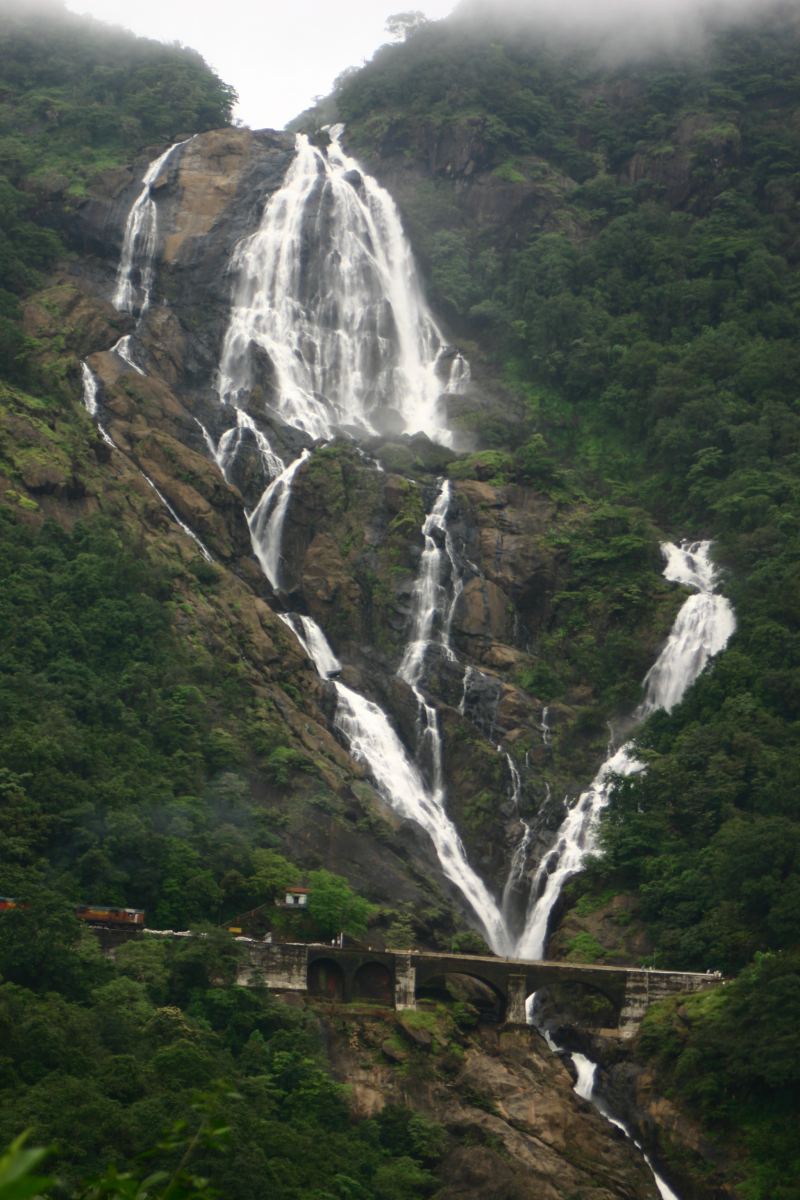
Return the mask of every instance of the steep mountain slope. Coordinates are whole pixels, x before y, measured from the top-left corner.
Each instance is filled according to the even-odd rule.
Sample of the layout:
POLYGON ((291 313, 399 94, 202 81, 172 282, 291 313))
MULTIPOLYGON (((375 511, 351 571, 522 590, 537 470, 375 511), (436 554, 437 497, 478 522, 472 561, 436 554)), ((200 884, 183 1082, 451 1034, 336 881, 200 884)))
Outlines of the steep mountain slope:
MULTIPOLYGON (((576 37, 566 43, 520 21, 504 27, 474 4, 471 18, 423 26, 400 47, 385 47, 368 67, 343 81, 324 114, 348 122, 348 135, 397 195, 427 268, 433 294, 466 345, 478 342, 520 406, 506 406, 502 423, 488 415, 469 416, 512 480, 533 461, 540 472, 565 463, 586 488, 623 503, 636 499, 670 530, 713 536, 740 625, 732 646, 672 714, 653 717, 637 741, 649 769, 614 791, 603 835, 605 858, 575 885, 573 901, 584 892, 553 944, 559 953, 624 954, 632 913, 648 922, 659 962, 712 963, 737 970, 757 951, 775 951, 726 1002, 702 1006, 644 1044, 671 1065, 673 1084, 717 1129, 741 1132, 760 1166, 752 1169, 752 1195, 791 1194, 791 1152, 782 1130, 792 1128, 792 1073, 737 1071, 729 1032, 744 1018, 759 1027, 777 979, 787 998, 797 996, 798 801, 793 767, 797 734, 797 255, 798 19, 795 6, 775 3, 741 26, 713 28, 698 50, 600 58, 576 37)), ((557 613, 555 646, 571 645, 592 620, 588 604, 577 618, 557 613)), ((537 675, 534 686, 545 700, 553 680, 537 675)), ((769 1020, 780 1045, 790 1027, 769 1020)))
MULTIPOLYGON (((472 362, 472 373, 412 296, 433 364, 434 413, 455 434, 444 447, 417 432, 381 356, 395 341, 382 299, 375 306, 369 388, 335 421, 336 392, 319 386, 313 398, 332 437, 323 447, 286 406, 285 384, 314 364, 345 300, 325 301, 340 210, 313 206, 321 178, 357 217, 376 187, 310 119, 301 157, 288 134, 209 128, 231 96, 195 64, 201 99, 165 124, 130 126, 136 72, 109 94, 114 163, 151 135, 159 144, 77 190, 54 185, 22 213, 39 221, 25 268, 55 261, 54 224, 74 253, 40 291, 23 278, 25 355, 12 347, 2 422, 2 499, 6 562, 2 784, 7 804, 5 892, 31 896, 45 883, 69 898, 145 904, 158 924, 219 921, 264 904, 311 867, 333 868, 381 906, 369 935, 434 943, 519 932, 535 870, 564 812, 603 758, 609 719, 621 734, 684 593, 661 579, 658 542, 667 535, 715 536, 740 620, 736 642, 671 715, 653 718, 639 740, 650 769, 613 794, 605 853, 553 943, 572 956, 668 955, 670 965, 742 967, 758 949, 790 950, 795 942, 797 811, 789 785, 796 732, 794 639, 796 302, 794 186, 796 20, 781 5, 757 28, 718 31, 703 57, 600 67, 586 51, 459 19, 424 28, 344 83, 328 107, 401 202, 438 309, 472 362), (246 255, 263 267, 276 245, 262 215, 270 202, 319 213, 290 244, 299 265, 297 329, 317 315, 318 342, 295 341, 289 366, 268 349, 246 255), (355 695, 363 713, 390 715, 367 750, 346 720, 355 695), (487 901, 448 872, 457 843, 452 819, 487 901), (426 571, 439 563, 430 625, 422 621, 426 571), (225 365, 242 327, 248 332, 240 378, 225 365), (400 785, 374 765, 388 746, 400 785), (292 170, 309 190, 284 196, 292 170)), ((791 1142, 764 1151, 764 1126, 791 1117, 792 1070, 758 1076, 758 1112, 742 1106, 756 1076, 731 1061, 730 1028, 776 985, 787 998, 781 1046, 791 1046, 795 964, 784 952, 716 998, 656 1018, 641 1053, 656 1054, 707 1119, 711 1062, 729 1098, 721 1129, 748 1129, 755 1162, 786 1173, 791 1142)), ((209 991, 192 1015, 232 1036, 209 991)), ((151 1000, 186 996, 134 967, 151 1000)), ((215 1068, 180 1061, 182 1083, 213 1078, 215 1068)), ((749 1195, 775 1195, 750 1163, 749 1195)), ((73 77, 50 83, 54 101, 75 94, 73 77)), ((8 87, 13 106, 31 89, 25 78, 8 87)))

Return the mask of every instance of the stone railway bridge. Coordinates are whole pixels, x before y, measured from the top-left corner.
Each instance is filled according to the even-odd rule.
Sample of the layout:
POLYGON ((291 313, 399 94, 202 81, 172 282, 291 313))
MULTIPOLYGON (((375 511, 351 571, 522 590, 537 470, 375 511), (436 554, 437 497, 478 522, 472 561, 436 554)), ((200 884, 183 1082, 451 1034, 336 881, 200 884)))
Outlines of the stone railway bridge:
POLYGON ((390 1005, 397 1009, 414 1009, 420 992, 453 975, 465 976, 489 987, 497 998, 499 1017, 509 1024, 526 1024, 526 999, 531 993, 550 984, 576 983, 605 997, 612 1004, 618 1020, 617 1034, 624 1039, 634 1036, 649 1004, 670 995, 689 993, 721 983, 718 975, 543 961, 524 961, 505 958, 416 951, 377 951, 309 944, 267 944, 240 938, 245 951, 237 980, 241 986, 265 986, 272 990, 309 994, 342 1001, 361 1000, 390 1005))

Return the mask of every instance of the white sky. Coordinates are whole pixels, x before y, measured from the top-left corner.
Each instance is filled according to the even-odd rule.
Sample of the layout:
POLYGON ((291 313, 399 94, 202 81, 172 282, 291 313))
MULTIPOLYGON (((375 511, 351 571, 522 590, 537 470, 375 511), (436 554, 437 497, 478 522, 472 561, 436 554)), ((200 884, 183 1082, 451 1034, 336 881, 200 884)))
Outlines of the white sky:
POLYGON ((169 42, 178 41, 199 51, 225 82, 234 86, 241 97, 237 115, 252 128, 282 128, 286 122, 310 105, 315 95, 327 95, 336 76, 347 67, 361 65, 379 45, 390 40, 384 25, 389 14, 418 9, 432 19, 444 17, 454 9, 455 0, 270 0, 67 0, 67 8, 128 28, 137 34, 169 42))

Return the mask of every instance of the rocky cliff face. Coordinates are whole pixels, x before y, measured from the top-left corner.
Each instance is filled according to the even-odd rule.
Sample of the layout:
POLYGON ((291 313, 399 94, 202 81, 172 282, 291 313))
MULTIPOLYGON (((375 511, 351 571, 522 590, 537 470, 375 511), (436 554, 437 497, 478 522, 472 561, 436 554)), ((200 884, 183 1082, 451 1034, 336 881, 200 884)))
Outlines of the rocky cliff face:
MULTIPOLYGON (((244 511, 252 510, 267 480, 250 434, 225 481, 208 449, 231 421, 214 387, 231 294, 228 266, 236 245, 257 227, 265 202, 283 180, 294 151, 289 135, 227 129, 195 136, 169 159, 152 192, 159 215, 154 288, 148 309, 136 322, 110 305, 125 223, 147 163, 102 178, 74 220, 70 238, 85 255, 28 307, 28 330, 39 339, 78 409, 78 357, 84 357, 98 378, 100 416, 119 453, 95 442, 94 485, 79 498, 83 509, 122 506, 121 492, 139 496, 151 533, 168 539, 185 558, 197 553, 138 472, 149 478, 175 513, 208 548, 237 602, 226 616, 260 639, 261 651, 247 654, 260 688, 269 677, 297 671, 302 700, 278 705, 294 739, 320 758, 320 772, 337 797, 338 836, 321 831, 329 822, 290 819, 291 836, 310 858, 347 871, 376 898, 417 899, 411 864, 397 861, 413 843, 421 846, 424 869, 438 875, 428 843, 406 827, 376 841, 364 835, 364 805, 386 817, 385 807, 330 734, 330 699, 273 613, 285 605, 314 616, 344 664, 344 677, 386 707, 413 753, 418 709, 409 688, 395 676, 409 635, 411 603, 423 545, 421 526, 444 473, 455 474, 448 528, 455 556, 451 636, 458 662, 441 655, 430 664, 423 685, 440 707, 448 804, 475 867, 500 895, 523 819, 534 824, 528 863, 533 870, 560 818, 562 798, 585 784, 602 754, 607 732, 593 715, 597 690, 590 668, 572 667, 541 693, 537 686, 559 654, 551 635, 577 582, 570 540, 595 520, 588 506, 542 487, 505 484, 501 473, 478 455, 472 467, 422 436, 392 436, 357 445, 346 437, 314 451, 297 473, 283 541, 288 594, 275 600, 253 556, 244 511), (521 793, 513 804, 507 753, 521 774, 521 793), (112 349, 121 335, 130 335, 126 356, 112 349), (380 863, 396 863, 386 876, 380 863)), ((658 577, 657 532, 650 526, 644 539, 652 569, 642 604, 624 619, 637 638, 637 660, 627 668, 632 689, 651 661, 677 601, 658 577)), ((271 364, 264 360, 245 406, 277 451, 293 457, 309 439, 270 416, 271 364)), ((67 467, 54 479, 28 475, 26 487, 48 491, 50 511, 61 520, 74 520, 67 467)), ((498 403, 490 383, 479 380, 459 402, 462 411, 498 403)), ((202 633, 212 644, 228 637, 213 624, 202 633)), ((515 903, 525 905, 524 886, 515 903)))
MULTIPOLYGON (((602 755, 607 730, 597 721, 599 682, 591 658, 572 653, 583 634, 566 620, 566 642, 554 642, 554 631, 587 595, 585 558, 575 552, 599 518, 588 503, 543 479, 511 484, 496 459, 447 451, 424 437, 393 434, 357 442, 345 435, 323 446, 281 424, 268 410, 274 374, 265 360, 245 405, 250 419, 287 458, 306 446, 313 451, 297 472, 283 542, 286 591, 273 594, 253 554, 246 518, 267 482, 251 432, 226 480, 208 448, 231 422, 219 403, 214 381, 230 304, 229 259, 285 176, 294 149, 288 135, 224 130, 195 137, 171 160, 154 189, 159 229, 151 304, 139 319, 119 313, 111 303, 125 222, 147 162, 102 178, 70 227, 71 243, 83 253, 27 305, 27 330, 38 342, 62 409, 46 421, 24 395, 10 396, 2 426, 0 492, 34 525, 46 517, 67 525, 96 512, 110 517, 179 580, 173 625, 197 653, 235 666, 302 766, 268 778, 254 761, 248 767, 252 795, 274 823, 274 839, 296 862, 335 870, 388 911, 405 910, 420 941, 444 945, 465 922, 463 901, 444 878, 427 836, 394 814, 334 733, 332 695, 277 614, 286 607, 313 616, 343 663, 342 680, 383 705, 413 755, 420 735, 418 702, 398 673, 410 632, 414 592, 424 544, 421 528, 445 474, 453 479, 448 518, 452 655, 432 655, 421 685, 439 710, 447 804, 472 864, 499 899, 514 850, 529 825, 526 871, 532 874, 563 815, 563 798, 583 787, 602 755), (114 446, 102 439, 81 405, 80 359, 85 359, 98 381, 98 415, 114 446), (202 565, 198 547, 181 522, 208 548, 214 563, 202 565), (197 588, 206 571, 214 586, 197 588)), ((572 1091, 568 1074, 530 1034, 484 1031, 440 1052, 439 1035, 383 1017, 347 1028, 331 1024, 331 1054, 361 1113, 397 1099, 438 1117, 457 1138, 443 1173, 443 1200, 486 1194, 517 1200, 535 1196, 654 1197, 652 1179, 630 1151, 572 1091)), ((649 524, 639 538, 639 601, 624 614, 638 649, 622 673, 632 691, 653 658, 678 601, 660 579, 656 530, 649 524)), ((497 404, 497 390, 479 366, 476 384, 452 406, 469 415, 497 404)), ((528 904, 526 872, 505 900, 512 928, 528 904)), ((616 617, 598 609, 591 637, 614 636, 616 617)))
POLYGON ((402 1015, 376 1013, 338 1019, 331 1014, 322 1018, 334 1073, 349 1085, 355 1113, 374 1116, 389 1104, 408 1106, 444 1127, 448 1146, 437 1171, 442 1184, 436 1200, 465 1200, 478 1195, 503 1200, 554 1200, 564 1196, 649 1200, 659 1195, 651 1174, 629 1142, 610 1128, 593 1108, 575 1095, 566 1065, 553 1056, 535 1030, 500 1031, 484 1025, 467 1033, 441 1010, 402 1015))

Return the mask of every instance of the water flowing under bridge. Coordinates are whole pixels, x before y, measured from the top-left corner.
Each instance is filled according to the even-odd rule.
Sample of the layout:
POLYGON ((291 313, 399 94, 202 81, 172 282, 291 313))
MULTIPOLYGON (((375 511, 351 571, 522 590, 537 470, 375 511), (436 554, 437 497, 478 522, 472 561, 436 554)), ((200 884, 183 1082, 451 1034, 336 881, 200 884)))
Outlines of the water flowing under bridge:
POLYGON ((526 1024, 526 998, 536 991, 557 984, 576 984, 605 998, 613 1006, 620 1038, 633 1037, 649 1004, 668 996, 692 992, 721 983, 720 975, 548 961, 525 961, 489 956, 477 956, 418 951, 380 951, 309 944, 268 944, 241 939, 245 950, 237 981, 242 986, 266 986, 272 990, 305 993, 343 1002, 359 1000, 388 1004, 397 1009, 414 1009, 420 993, 453 975, 479 981, 497 996, 499 1016, 508 1024, 526 1024))

